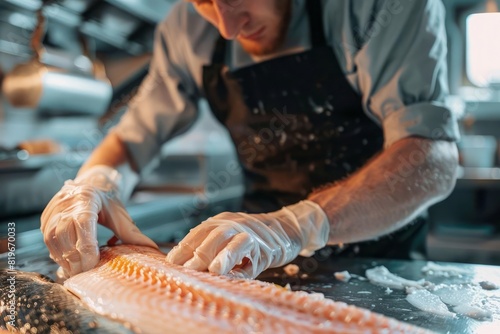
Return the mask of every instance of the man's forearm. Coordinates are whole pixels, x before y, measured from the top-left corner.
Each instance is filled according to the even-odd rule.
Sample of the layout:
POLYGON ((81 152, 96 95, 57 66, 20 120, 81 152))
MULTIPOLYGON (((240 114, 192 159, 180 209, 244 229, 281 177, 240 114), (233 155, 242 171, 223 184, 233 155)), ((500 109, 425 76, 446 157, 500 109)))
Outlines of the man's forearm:
POLYGON ((114 132, 110 132, 96 148, 92 153, 89 158, 81 168, 79 173, 81 173, 96 165, 105 165, 109 166, 113 168, 117 168, 121 165, 125 163, 130 161, 125 145, 120 139, 114 132))
POLYGON ((82 175, 86 171, 95 166, 100 165, 105 165, 117 170, 118 170, 121 175, 118 181, 119 199, 124 203, 128 201, 139 180, 137 169, 133 164, 128 152, 125 144, 114 132, 110 132, 96 148, 84 165, 79 170, 78 175, 82 175))
POLYGON ((406 138, 397 142, 383 152, 355 174, 345 180, 311 194, 309 199, 319 204, 328 216, 331 225, 329 243, 333 244, 358 242, 373 239, 396 230, 409 222, 430 205, 439 201, 448 196, 455 184, 458 159, 456 144, 443 141, 434 141, 418 138, 406 138))

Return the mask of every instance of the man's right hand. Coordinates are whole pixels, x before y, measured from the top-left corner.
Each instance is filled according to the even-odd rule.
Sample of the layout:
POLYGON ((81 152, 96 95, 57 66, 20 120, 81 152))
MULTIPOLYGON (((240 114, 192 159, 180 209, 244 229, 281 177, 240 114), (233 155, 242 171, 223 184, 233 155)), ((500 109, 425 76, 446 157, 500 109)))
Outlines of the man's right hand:
POLYGON ((59 192, 54 196, 45 209, 41 217, 41 230, 44 236, 44 240, 49 250, 51 258, 63 268, 66 276, 71 276, 93 268, 99 262, 99 252, 97 238, 97 223, 104 225, 113 231, 116 237, 124 243, 148 246, 157 248, 156 244, 150 239, 139 231, 119 199, 118 183, 121 176, 115 169, 102 165, 92 167, 74 180, 68 180, 59 192))

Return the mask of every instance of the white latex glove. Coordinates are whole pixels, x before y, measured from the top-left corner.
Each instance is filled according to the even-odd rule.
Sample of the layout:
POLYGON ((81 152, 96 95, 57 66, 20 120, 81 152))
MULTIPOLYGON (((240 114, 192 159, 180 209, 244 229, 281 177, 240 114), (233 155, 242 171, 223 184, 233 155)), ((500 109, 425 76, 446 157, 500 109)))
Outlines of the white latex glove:
POLYGON ((116 237, 124 243, 149 246, 157 248, 156 244, 150 239, 139 231, 119 199, 119 189, 118 184, 121 177, 120 173, 116 170, 107 166, 93 166, 74 180, 67 180, 63 187, 50 201, 41 216, 41 230, 52 259, 62 267, 66 276, 71 276, 93 268, 99 262, 99 251, 97 239, 97 223, 104 225, 113 231, 116 237))
POLYGON ((311 201, 306 200, 293 205, 287 206, 275 212, 264 214, 231 213, 225 212, 210 218, 191 230, 189 234, 175 247, 167 254, 167 262, 180 265, 200 271, 208 271, 219 274, 227 274, 245 278, 254 278, 264 270, 268 268, 281 266, 291 261, 298 255, 311 256, 315 250, 325 247, 329 236, 329 223, 326 215, 319 205, 311 201))

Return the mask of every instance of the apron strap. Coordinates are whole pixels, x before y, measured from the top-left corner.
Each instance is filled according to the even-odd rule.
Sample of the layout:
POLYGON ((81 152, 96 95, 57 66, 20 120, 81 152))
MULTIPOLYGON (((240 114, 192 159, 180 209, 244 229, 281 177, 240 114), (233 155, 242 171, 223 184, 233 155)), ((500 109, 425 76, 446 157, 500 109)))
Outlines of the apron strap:
MULTIPOLYGON (((310 30, 310 35, 312 47, 327 46, 324 30, 323 18, 321 0, 305 0, 307 5, 307 10, 309 22, 310 30)), ((215 47, 212 57, 212 64, 224 64, 226 52, 226 47, 227 43, 226 39, 219 35, 215 47)))
POLYGON ((327 45, 324 30, 323 17, 321 0, 306 0, 309 21, 311 40, 312 47, 319 47, 327 45))
POLYGON ((224 64, 225 57, 226 51, 226 39, 221 36, 220 34, 215 45, 215 47, 214 51, 212 55, 212 64, 224 64))

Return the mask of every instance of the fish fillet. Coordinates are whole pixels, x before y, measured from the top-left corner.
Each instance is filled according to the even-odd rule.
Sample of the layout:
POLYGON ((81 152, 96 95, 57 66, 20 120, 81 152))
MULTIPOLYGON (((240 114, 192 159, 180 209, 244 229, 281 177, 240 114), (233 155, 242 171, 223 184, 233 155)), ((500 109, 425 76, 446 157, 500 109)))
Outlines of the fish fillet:
POLYGON ((101 250, 101 262, 92 270, 75 276, 67 280, 63 285, 76 295, 94 311, 118 320, 130 323, 130 328, 138 328, 143 333, 215 333, 219 334, 270 333, 407 333, 429 333, 428 331, 363 309, 327 299, 321 294, 289 291, 273 284, 254 280, 237 279, 188 269, 183 267, 166 263, 164 254, 156 250, 146 247, 121 245, 116 247, 106 247, 101 250))

